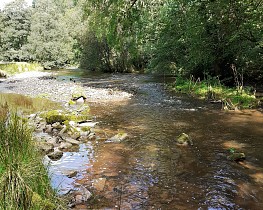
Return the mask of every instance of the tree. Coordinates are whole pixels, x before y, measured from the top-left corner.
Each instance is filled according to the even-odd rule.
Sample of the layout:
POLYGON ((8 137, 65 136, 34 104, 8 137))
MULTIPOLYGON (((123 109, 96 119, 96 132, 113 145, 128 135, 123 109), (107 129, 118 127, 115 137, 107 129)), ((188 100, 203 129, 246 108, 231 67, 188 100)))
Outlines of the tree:
POLYGON ((30 24, 31 10, 27 6, 25 0, 15 0, 5 6, 1 13, 0 17, 2 25, 0 31, 0 45, 1 59, 8 61, 20 61, 24 59, 24 54, 22 50, 22 46, 27 43, 27 39, 30 31, 30 24))
POLYGON ((223 79, 233 76, 233 65, 238 70, 240 74, 252 75, 253 69, 257 69, 262 73, 262 44, 263 32, 262 27, 263 9, 261 1, 250 1, 246 0, 240 1, 210 1, 206 0, 190 1, 168 1, 164 7, 165 11, 161 17, 160 21, 163 26, 156 46, 152 53, 151 68, 157 70, 161 70, 159 66, 165 66, 166 69, 173 70, 187 74, 193 74, 197 76, 201 76, 205 73, 214 76, 219 76, 223 79))
POLYGON ((128 1, 124 0, 116 1, 105 1, 92 0, 90 1, 86 1, 85 7, 85 11, 88 21, 89 30, 92 31, 98 41, 102 43, 102 50, 100 54, 104 56, 100 61, 104 61, 104 69, 108 71, 128 72, 136 68, 142 68, 145 66, 145 62, 143 54, 143 40, 144 36, 143 31, 144 27, 143 23, 146 12, 148 12, 147 5, 150 1, 128 1))
POLYGON ((36 61, 42 63, 46 68, 57 67, 70 63, 73 59, 74 54, 72 53, 73 38, 70 33, 67 23, 64 18, 65 14, 61 11, 62 9, 57 6, 53 0, 36 0, 34 3, 34 7, 32 16, 31 21, 31 31, 29 36, 27 45, 25 45, 23 49, 27 52, 29 57, 31 61, 36 61))

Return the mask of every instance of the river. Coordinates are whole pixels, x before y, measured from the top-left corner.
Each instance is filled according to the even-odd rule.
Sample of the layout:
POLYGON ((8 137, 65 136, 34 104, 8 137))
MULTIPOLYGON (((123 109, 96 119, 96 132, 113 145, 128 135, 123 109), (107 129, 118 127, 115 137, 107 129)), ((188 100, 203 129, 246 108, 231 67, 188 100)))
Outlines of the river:
POLYGON ((90 86, 96 88, 109 88, 109 91, 118 89, 134 93, 132 99, 107 101, 89 100, 88 103, 95 120, 99 122, 95 128, 97 140, 80 145, 80 152, 66 152, 61 160, 51 165, 51 179, 53 187, 59 187, 61 191, 68 192, 69 188, 80 189, 80 185, 90 190, 93 195, 86 203, 77 205, 73 209, 158 209, 163 210, 182 209, 263 209, 263 114, 256 110, 230 111, 223 111, 220 106, 212 104, 183 95, 172 93, 166 90, 163 85, 163 79, 148 75, 126 74, 103 74, 73 72, 67 71, 58 75, 56 80, 74 80, 84 86, 90 86), (231 147, 246 154, 246 161, 239 163, 227 159, 231 147), (193 139, 193 146, 178 146, 175 141, 176 137, 184 132, 188 134, 193 139), (115 143, 104 141, 116 134, 125 132, 129 137, 120 143, 115 143), (58 167, 77 170, 77 175, 71 178, 56 173, 58 167))
MULTIPOLYGON (((230 112, 222 111, 219 107, 189 97, 168 92, 164 88, 160 78, 142 75, 117 75, 84 76, 78 80, 84 85, 90 85, 96 87, 127 89, 135 91, 134 97, 127 101, 117 101, 105 103, 90 102, 91 111, 99 123, 97 131, 101 139, 106 139, 119 132, 124 132, 128 133, 129 138, 121 143, 107 143, 103 140, 98 140, 93 145, 91 155, 85 173, 77 179, 75 183, 90 186, 94 185, 94 180, 103 180, 103 188, 96 191, 95 196, 84 206, 88 209, 219 209, 263 209, 263 165, 262 161, 263 155, 262 151, 263 147, 263 114, 255 110, 230 112), (248 158, 240 164, 226 159, 230 148, 234 148, 245 153, 248 158), (178 146, 175 142, 176 137, 183 132, 192 137, 194 145, 186 147, 178 146)), ((80 206, 75 208, 84 208, 82 204, 80 206)))

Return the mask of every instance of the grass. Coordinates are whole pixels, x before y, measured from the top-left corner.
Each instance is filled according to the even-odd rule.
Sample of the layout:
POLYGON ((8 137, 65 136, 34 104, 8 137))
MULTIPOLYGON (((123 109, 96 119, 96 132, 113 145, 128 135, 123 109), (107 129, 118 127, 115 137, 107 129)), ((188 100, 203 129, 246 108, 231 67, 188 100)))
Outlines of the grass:
POLYGON ((3 104, 7 103, 9 107, 9 109, 23 111, 23 113, 28 114, 40 111, 46 111, 44 110, 54 109, 60 107, 60 105, 59 104, 44 98, 36 97, 38 98, 33 98, 18 94, 12 93, 0 93, 0 105, 1 103, 3 104))
POLYGON ((169 88, 178 92, 190 94, 196 97, 209 100, 217 101, 221 101, 225 107, 230 109, 240 108, 242 109, 255 108, 260 104, 260 100, 255 97, 251 92, 249 88, 244 88, 240 89, 227 87, 221 84, 218 79, 214 78, 207 80, 194 79, 192 76, 190 79, 185 79, 178 77, 174 83, 168 86, 169 88))
POLYGON ((50 184, 46 169, 42 163, 42 159, 35 147, 32 137, 32 133, 22 119, 15 114, 10 114, 7 104, 5 105, 0 105, 0 173, 0 209, 25 210, 29 209, 36 210, 44 209, 48 210, 59 209, 63 209, 59 201, 51 187, 50 184))
POLYGON ((13 75, 17 73, 20 73, 30 71, 38 71, 43 70, 43 68, 40 64, 36 63, 17 62, 11 62, 9 63, 0 63, 0 69, 7 73, 9 75, 13 75))

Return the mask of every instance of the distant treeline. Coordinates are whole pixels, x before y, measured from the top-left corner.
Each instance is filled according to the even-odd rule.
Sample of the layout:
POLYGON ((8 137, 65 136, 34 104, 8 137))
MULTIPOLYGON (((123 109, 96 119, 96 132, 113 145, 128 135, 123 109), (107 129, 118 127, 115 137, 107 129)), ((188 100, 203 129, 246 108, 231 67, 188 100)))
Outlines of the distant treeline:
POLYGON ((34 0, 32 7, 25 7, 24 0, 16 0, 7 6, 0 12, 0 60, 9 61, 36 61, 50 67, 61 66, 69 64, 79 64, 84 68, 92 70, 101 70, 109 72, 130 72, 136 70, 177 74, 184 75, 193 75, 197 77, 216 76, 227 83, 228 81, 233 82, 235 78, 252 78, 259 81, 263 78, 263 1, 259 0, 225 1, 197 0, 193 1, 181 0, 98 0, 34 0))

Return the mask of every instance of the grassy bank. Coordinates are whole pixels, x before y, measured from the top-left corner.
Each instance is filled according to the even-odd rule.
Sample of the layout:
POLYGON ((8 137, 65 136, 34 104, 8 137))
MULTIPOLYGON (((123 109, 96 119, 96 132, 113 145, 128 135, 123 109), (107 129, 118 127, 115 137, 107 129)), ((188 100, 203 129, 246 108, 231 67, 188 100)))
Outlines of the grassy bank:
POLYGON ((0 70, 2 70, 8 75, 13 75, 17 73, 20 73, 30 71, 38 71, 43 70, 43 68, 40 64, 36 63, 17 62, 5 62, 1 63, 0 61, 0 70))
POLYGON ((217 79, 202 80, 193 78, 189 79, 185 79, 180 77, 177 77, 176 81, 168 86, 168 88, 177 92, 189 94, 193 96, 215 102, 221 102, 224 109, 235 109, 237 108, 242 109, 255 108, 260 105, 260 99, 255 97, 251 90, 248 86, 247 88, 241 87, 237 88, 237 87, 233 88, 227 87, 221 84, 221 82, 217 79))
POLYGON ((29 209, 36 210, 44 209, 48 210, 59 209, 63 209, 55 195, 54 191, 52 190, 46 170, 42 163, 42 159, 34 147, 34 143, 32 140, 31 132, 21 118, 14 114, 10 114, 7 105, 0 105, 0 209, 18 209, 25 210, 29 209))

